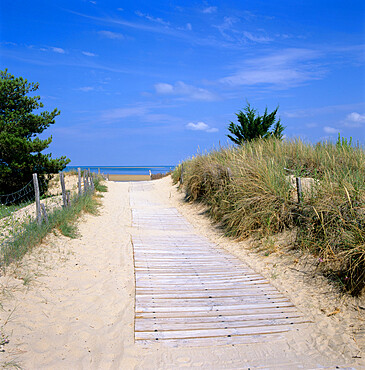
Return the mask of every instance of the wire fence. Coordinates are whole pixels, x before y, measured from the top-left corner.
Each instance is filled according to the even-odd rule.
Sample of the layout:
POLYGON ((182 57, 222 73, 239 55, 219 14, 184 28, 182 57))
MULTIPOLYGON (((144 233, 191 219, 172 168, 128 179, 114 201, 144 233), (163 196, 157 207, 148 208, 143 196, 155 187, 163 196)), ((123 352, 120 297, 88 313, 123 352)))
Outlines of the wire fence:
POLYGON ((37 174, 33 174, 33 179, 21 189, 12 193, 4 195, 0 195, 0 252, 8 242, 9 244, 23 232, 27 224, 35 221, 39 224, 44 222, 48 223, 48 216, 57 209, 61 209, 70 206, 73 201, 87 192, 93 192, 95 175, 86 170, 81 174, 80 168, 78 174, 66 175, 62 172, 54 177, 50 182, 48 191, 45 192, 42 186, 42 182, 39 183, 37 174))

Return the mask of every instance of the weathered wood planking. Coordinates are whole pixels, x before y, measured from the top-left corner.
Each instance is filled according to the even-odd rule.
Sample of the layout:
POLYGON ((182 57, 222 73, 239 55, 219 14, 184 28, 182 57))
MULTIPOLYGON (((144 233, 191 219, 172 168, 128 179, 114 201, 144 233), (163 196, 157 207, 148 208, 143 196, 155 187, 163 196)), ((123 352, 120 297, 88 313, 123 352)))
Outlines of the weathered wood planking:
POLYGON ((194 229, 175 208, 164 207, 157 201, 148 198, 152 184, 139 183, 132 186, 130 193, 130 202, 132 209, 132 226, 135 230, 132 234, 134 254, 136 290, 135 315, 135 341, 145 344, 158 340, 171 345, 221 345, 260 342, 282 338, 282 334, 305 326, 308 322, 287 298, 270 285, 268 281, 237 259, 202 237, 195 234, 194 229))

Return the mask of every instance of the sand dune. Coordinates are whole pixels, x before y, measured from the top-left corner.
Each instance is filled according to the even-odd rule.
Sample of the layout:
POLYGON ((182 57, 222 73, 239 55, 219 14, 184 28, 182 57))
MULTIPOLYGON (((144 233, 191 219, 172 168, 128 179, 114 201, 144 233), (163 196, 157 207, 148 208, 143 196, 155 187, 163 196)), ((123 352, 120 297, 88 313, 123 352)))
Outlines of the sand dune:
POLYGON ((360 369, 365 367, 363 348, 364 299, 341 298, 325 281, 313 273, 312 267, 300 257, 279 251, 267 257, 248 250, 248 243, 238 243, 223 237, 202 214, 203 209, 182 202, 182 195, 171 184, 170 177, 148 183, 153 184, 153 198, 151 204, 155 201, 170 207, 175 207, 194 226, 194 230, 246 262, 250 267, 266 277, 277 289, 290 298, 300 311, 315 323, 315 330, 307 331, 299 340, 294 335, 285 342, 231 345, 204 347, 186 345, 174 348, 166 347, 159 343, 148 345, 135 344, 134 336, 135 275, 133 257, 131 211, 129 196, 130 184, 125 182, 108 182, 109 192, 104 195, 99 216, 86 215, 81 218, 79 226, 81 238, 73 240, 60 236, 50 235, 44 243, 15 266, 11 266, 5 275, 0 277, 2 309, 0 315, 2 331, 9 336, 9 343, 3 346, 2 362, 13 361, 28 369, 161 369, 184 368, 196 369, 285 368, 318 368, 351 367, 360 369))

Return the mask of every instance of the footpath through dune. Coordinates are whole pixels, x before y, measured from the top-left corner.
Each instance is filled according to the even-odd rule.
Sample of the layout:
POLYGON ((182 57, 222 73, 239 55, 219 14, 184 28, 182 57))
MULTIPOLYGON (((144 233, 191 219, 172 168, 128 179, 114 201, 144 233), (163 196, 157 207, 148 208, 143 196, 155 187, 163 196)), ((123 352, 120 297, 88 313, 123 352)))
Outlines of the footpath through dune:
POLYGON ((44 244, 27 256, 20 265, 13 267, 13 272, 1 277, 3 309, 0 314, 1 323, 9 337, 9 343, 5 345, 2 361, 13 361, 26 369, 162 369, 185 368, 193 369, 302 368, 361 368, 361 364, 343 338, 330 338, 311 322, 312 318, 293 305, 284 292, 273 287, 270 282, 202 233, 179 212, 176 191, 168 177, 158 181, 134 183, 108 182, 109 192, 104 194, 100 216, 84 215, 79 226, 81 238, 73 240, 63 237, 50 236, 44 244), (339 343, 335 348, 330 343, 339 343))

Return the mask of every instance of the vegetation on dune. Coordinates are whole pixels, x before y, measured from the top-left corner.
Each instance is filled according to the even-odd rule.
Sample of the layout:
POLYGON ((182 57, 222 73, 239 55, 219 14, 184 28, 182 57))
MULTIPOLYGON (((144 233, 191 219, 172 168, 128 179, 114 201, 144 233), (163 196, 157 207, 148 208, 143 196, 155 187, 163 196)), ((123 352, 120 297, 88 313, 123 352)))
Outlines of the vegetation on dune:
POLYGON ((236 144, 241 145, 254 139, 274 137, 282 140, 283 135, 282 135, 284 128, 281 124, 280 119, 276 121, 276 116, 279 106, 272 112, 269 115, 266 108, 263 116, 260 116, 255 109, 251 107, 248 102, 243 111, 239 111, 236 115, 238 120, 238 124, 230 122, 228 129, 231 134, 227 135, 230 140, 236 144), (274 125, 272 131, 268 130, 274 125))
MULTIPOLYGON (((0 264, 3 267, 14 261, 21 259, 25 254, 38 244, 40 244, 46 235, 53 230, 57 230, 62 234, 71 238, 77 238, 78 232, 76 222, 82 212, 97 214, 99 202, 93 192, 87 192, 80 196, 75 196, 71 201, 70 207, 62 208, 58 208, 48 215, 48 222, 43 222, 39 225, 36 220, 32 220, 23 224, 18 227, 19 231, 14 236, 10 235, 1 245, 0 264)), ((99 183, 99 187, 106 186, 99 183)))
MULTIPOLYGON (((223 227, 228 235, 239 238, 255 237, 259 238, 274 235, 285 230, 295 230, 296 239, 293 247, 307 251, 316 256, 323 272, 332 279, 336 279, 345 289, 355 295, 360 294, 365 286, 365 153, 362 147, 352 147, 349 142, 340 138, 337 144, 328 143, 306 144, 300 140, 292 141, 283 141, 271 137, 267 139, 254 140, 238 147, 216 150, 206 155, 198 155, 184 162, 183 186, 188 200, 202 202, 207 205, 210 216, 223 227), (301 177, 303 185, 303 197, 299 204, 296 194, 295 176, 301 177)), ((172 174, 174 181, 178 182, 180 178, 181 165, 172 174)))
POLYGON ((21 188, 27 184, 32 178, 32 173, 37 173, 41 188, 46 191, 48 182, 52 173, 57 173, 63 169, 71 161, 65 157, 56 159, 52 159, 50 154, 42 154, 42 151, 49 147, 52 137, 42 140, 37 136, 47 129, 50 125, 55 123, 55 117, 61 113, 56 109, 51 112, 43 111, 39 114, 34 114, 33 111, 43 107, 39 96, 28 96, 38 90, 38 84, 29 82, 21 77, 14 77, 5 70, 0 72, 0 194, 8 194, 21 188))

